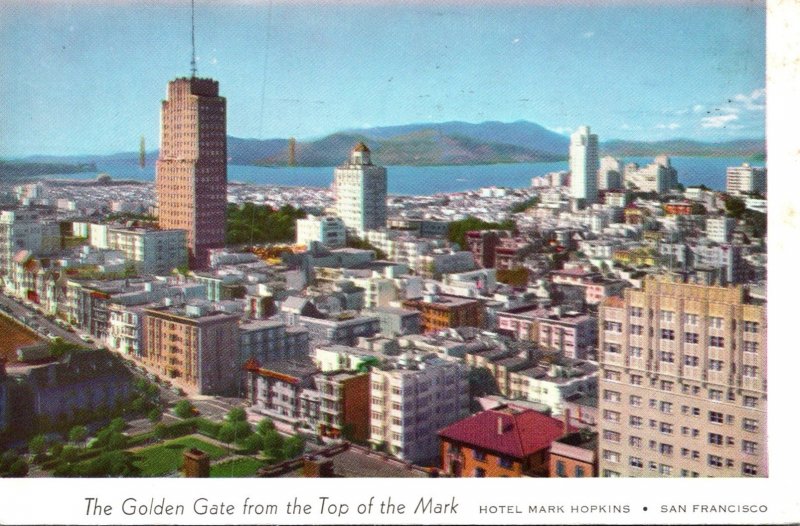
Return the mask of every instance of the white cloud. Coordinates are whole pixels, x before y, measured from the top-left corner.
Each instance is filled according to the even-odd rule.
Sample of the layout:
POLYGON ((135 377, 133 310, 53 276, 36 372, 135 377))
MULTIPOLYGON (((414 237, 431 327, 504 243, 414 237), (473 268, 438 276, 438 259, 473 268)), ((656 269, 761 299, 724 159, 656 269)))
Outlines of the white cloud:
POLYGON ((730 123, 739 119, 738 115, 734 114, 727 114, 723 115, 720 115, 705 117, 701 119, 701 126, 704 128, 720 128, 729 127, 730 123))
POLYGON ((673 122, 672 122, 667 124, 661 123, 656 125, 657 130, 658 129, 662 129, 673 130, 681 128, 681 125, 677 123, 673 122))
POLYGON ((705 110, 705 106, 701 104, 697 104, 693 106, 692 111, 695 113, 700 113, 704 111, 705 110))
POLYGON ((595 34, 595 32, 591 31, 589 31, 584 33, 583 32, 582 36, 584 39, 588 39, 592 38, 595 34))
POLYGON ((512 40, 512 44, 518 44, 520 42, 520 38, 515 38, 512 40))
POLYGON ((549 128, 550 130, 563 135, 569 135, 573 132, 573 128, 569 127, 561 126, 563 127, 559 127, 549 128))

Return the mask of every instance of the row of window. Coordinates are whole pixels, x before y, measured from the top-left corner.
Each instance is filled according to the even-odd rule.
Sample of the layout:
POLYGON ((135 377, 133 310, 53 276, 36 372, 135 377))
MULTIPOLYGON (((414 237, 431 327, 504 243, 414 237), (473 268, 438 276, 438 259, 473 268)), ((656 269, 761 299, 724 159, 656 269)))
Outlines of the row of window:
MULTIPOLYGON (((743 328, 744 332, 756 334, 759 333, 760 327, 759 322, 749 321, 743 321, 743 328)), ((724 325, 724 319, 721 317, 711 316, 707 318, 709 327, 718 329, 722 329, 724 325)), ((673 322, 677 314, 672 311, 661 310, 659 314, 661 322, 673 322)), ((686 313, 683 315, 685 324, 690 325, 698 325, 699 319, 699 315, 695 314, 686 313)), ((629 312, 631 318, 642 318, 644 313, 642 307, 630 307, 629 312)), ((651 316, 652 319, 652 311, 651 316)))

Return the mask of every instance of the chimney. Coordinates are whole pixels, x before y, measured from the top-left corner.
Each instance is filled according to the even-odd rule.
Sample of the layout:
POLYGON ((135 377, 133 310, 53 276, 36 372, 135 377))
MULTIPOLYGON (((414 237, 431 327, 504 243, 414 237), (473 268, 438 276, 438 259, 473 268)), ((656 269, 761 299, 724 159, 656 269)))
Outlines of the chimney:
POLYGON ((571 412, 569 408, 565 408, 563 415, 564 423, 564 435, 568 435, 570 432, 571 412))

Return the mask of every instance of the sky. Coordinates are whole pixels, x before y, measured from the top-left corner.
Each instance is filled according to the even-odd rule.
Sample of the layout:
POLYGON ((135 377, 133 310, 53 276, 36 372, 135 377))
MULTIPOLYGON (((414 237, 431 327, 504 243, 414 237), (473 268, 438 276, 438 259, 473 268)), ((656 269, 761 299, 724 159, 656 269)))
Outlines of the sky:
MULTIPOLYGON (((764 137, 765 81, 765 7, 760 1, 628 1, 564 3, 539 0, 399 3, 379 0, 315 1, 195 0, 197 76, 216 78, 228 103, 228 134, 239 137, 313 139, 344 129, 457 120, 472 122, 529 120, 565 135, 584 123, 601 139, 653 140, 686 138, 709 141, 764 137)), ((169 80, 190 73, 190 0, 2 0, 0 12, 0 159, 38 154, 69 155, 136 151, 143 135, 149 149, 157 148, 160 104, 169 80)))

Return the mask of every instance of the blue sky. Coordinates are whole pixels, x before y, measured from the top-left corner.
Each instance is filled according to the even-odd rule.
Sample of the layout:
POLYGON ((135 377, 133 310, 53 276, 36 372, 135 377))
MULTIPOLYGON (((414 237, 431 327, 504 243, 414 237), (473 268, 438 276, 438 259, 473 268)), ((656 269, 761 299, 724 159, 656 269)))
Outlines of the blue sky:
MULTIPOLYGON (((456 120, 471 122, 529 120, 564 134, 586 123, 605 140, 619 138, 649 140, 681 137, 713 141, 764 136, 765 8, 760 2, 734 1, 697 2, 583 1, 580 5, 538 1, 433 3, 420 0, 405 4, 367 0, 315 2, 196 0, 198 75, 215 77, 228 101, 228 133, 240 137, 309 139, 347 128, 456 120)), ((141 134, 152 149, 158 142, 159 108, 169 79, 190 73, 190 0, 37 0, 3 0, 0 13, 0 155, 111 153, 136 150, 141 134)))

